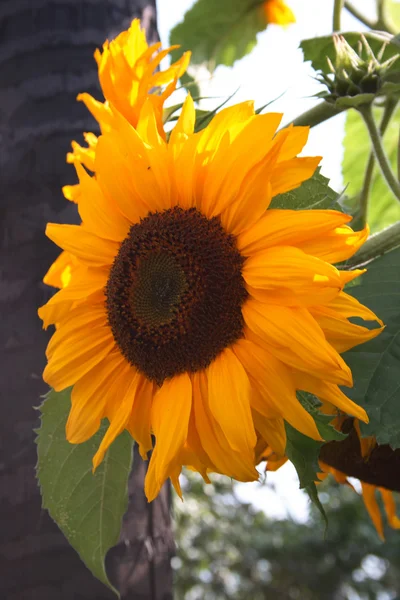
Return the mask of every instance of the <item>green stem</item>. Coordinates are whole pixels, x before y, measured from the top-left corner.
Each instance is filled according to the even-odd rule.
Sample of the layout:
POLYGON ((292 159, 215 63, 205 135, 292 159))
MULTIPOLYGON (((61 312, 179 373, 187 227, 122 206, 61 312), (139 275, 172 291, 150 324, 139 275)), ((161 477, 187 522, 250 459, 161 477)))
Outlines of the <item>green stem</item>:
POLYGON ((376 0, 376 6, 378 21, 383 21, 385 18, 386 8, 385 4, 385 0, 376 0))
POLYGON ((372 114, 371 105, 365 105, 358 108, 359 111, 363 118, 369 133, 372 145, 372 150, 379 165, 383 176, 388 186, 399 201, 400 201, 400 184, 393 172, 383 147, 381 138, 372 114))
POLYGON ((347 261, 346 268, 356 268, 400 246, 400 220, 398 222, 388 227, 380 232, 373 235, 367 240, 356 254, 347 261))
POLYGON ((378 18, 376 24, 376 29, 382 30, 396 35, 397 31, 394 25, 391 21, 390 17, 388 13, 386 0, 377 0, 376 4, 377 10, 377 16, 378 18))
POLYGON ((333 19, 333 31, 340 31, 341 27, 341 14, 344 4, 344 0, 335 0, 334 2, 333 19))
MULTIPOLYGON (((367 222, 368 209, 370 190, 375 163, 374 155, 371 151, 367 164, 364 177, 362 189, 360 195, 359 207, 361 224, 364 228, 367 222)), ((397 101, 389 98, 385 107, 379 129, 381 137, 384 134, 396 107, 397 101)))
POLYGON ((308 111, 303 113, 294 119, 291 123, 296 126, 308 126, 313 127, 333 117, 347 109, 347 107, 336 107, 332 104, 325 101, 323 101, 308 111))
POLYGON ((400 181, 400 130, 399 132, 397 150, 397 174, 400 181))
POLYGON ((362 227, 365 227, 367 220, 370 191, 375 163, 375 161, 373 153, 370 153, 367 164, 364 176, 363 185, 360 193, 359 206, 360 216, 360 220, 362 227))

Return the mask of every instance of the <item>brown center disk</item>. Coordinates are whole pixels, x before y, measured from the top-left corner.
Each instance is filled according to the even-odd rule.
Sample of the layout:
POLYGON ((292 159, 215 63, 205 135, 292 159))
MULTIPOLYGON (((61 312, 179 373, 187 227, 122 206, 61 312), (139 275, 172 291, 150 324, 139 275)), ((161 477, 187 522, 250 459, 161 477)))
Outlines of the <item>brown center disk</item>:
POLYGON ((109 322, 115 340, 125 358, 149 379, 161 384, 165 379, 184 372, 194 372, 206 368, 221 351, 242 337, 244 323, 241 309, 247 295, 241 271, 244 259, 237 250, 235 237, 226 233, 217 217, 209 219, 194 208, 187 210, 177 207, 161 212, 151 213, 139 223, 132 226, 114 261, 106 287, 106 304, 109 322))

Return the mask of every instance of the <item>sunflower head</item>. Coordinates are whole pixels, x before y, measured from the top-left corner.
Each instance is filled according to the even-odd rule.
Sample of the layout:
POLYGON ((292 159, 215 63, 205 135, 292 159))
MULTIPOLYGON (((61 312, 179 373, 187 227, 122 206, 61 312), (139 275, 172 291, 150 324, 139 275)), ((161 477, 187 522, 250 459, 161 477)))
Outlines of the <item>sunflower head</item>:
POLYGON ((76 265, 67 284, 38 312, 46 325, 54 323, 57 329, 48 346, 44 379, 58 391, 73 385, 66 435, 71 443, 81 443, 93 435, 104 417, 111 424, 93 460, 96 468, 115 437, 127 428, 138 443, 142 456, 146 456, 156 440, 146 480, 146 497, 153 499, 168 476, 180 494, 178 478, 183 464, 197 470, 208 480, 208 472, 215 471, 242 481, 257 480, 256 461, 267 444, 281 458, 286 446, 285 420, 306 435, 321 440, 315 421, 296 398, 296 390, 306 390, 348 413, 367 420, 365 411, 346 397, 338 385, 352 385, 351 373, 339 353, 377 335, 380 330, 352 324, 348 317, 357 316, 373 322, 375 315, 344 292, 344 285, 363 271, 342 272, 331 264, 348 259, 366 239, 367 230, 354 233, 347 224, 350 218, 340 212, 319 210, 305 211, 268 209, 273 196, 294 189, 313 174, 321 157, 297 157, 307 140, 308 127, 291 127, 276 133, 281 114, 255 115, 253 103, 246 102, 221 110, 204 130, 194 133, 195 109, 189 95, 167 143, 158 130, 157 113, 150 98, 144 103, 136 129, 124 115, 116 111, 113 128, 100 137, 95 148, 93 177, 78 163, 80 226, 48 224, 47 235, 74 258, 76 265))

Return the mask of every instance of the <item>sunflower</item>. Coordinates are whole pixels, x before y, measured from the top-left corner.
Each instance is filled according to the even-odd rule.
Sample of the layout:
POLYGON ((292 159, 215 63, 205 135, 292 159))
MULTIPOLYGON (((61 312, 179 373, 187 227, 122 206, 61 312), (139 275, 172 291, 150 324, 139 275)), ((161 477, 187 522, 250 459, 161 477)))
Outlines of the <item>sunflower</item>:
POLYGON ((263 5, 264 10, 266 18, 268 24, 277 24, 283 26, 293 23, 296 21, 295 17, 292 11, 286 4, 283 0, 266 0, 263 5))
POLYGON ((333 210, 266 210, 275 195, 294 189, 313 174, 321 157, 297 157, 308 137, 307 127, 291 127, 276 133, 282 114, 255 115, 252 101, 221 110, 204 130, 194 134, 195 110, 189 95, 167 143, 159 133, 153 102, 145 102, 136 129, 112 106, 115 127, 100 137, 95 152, 95 179, 77 162, 81 193, 78 205, 82 225, 48 224, 47 236, 76 259, 69 283, 38 311, 45 325, 56 324, 56 331, 49 342, 44 378, 57 392, 73 385, 66 434, 71 443, 82 443, 97 431, 103 417, 111 423, 92 462, 96 469, 111 443, 125 428, 133 435, 144 458, 153 447, 152 434, 156 440, 145 482, 146 495, 151 501, 169 476, 180 493, 178 477, 183 465, 196 469, 207 479, 207 472, 216 471, 241 481, 257 480, 256 449, 259 439, 283 456, 286 443, 284 420, 307 436, 321 440, 315 421, 296 398, 296 389, 309 391, 332 405, 366 421, 366 411, 346 397, 338 385, 352 386, 351 371, 338 353, 376 336, 381 331, 353 324, 347 319, 354 315, 373 322, 377 316, 343 291, 343 286, 364 271, 340 271, 331 264, 349 258, 366 239, 367 230, 355 233, 347 224, 351 217, 333 210))
MULTIPOLYGON (((377 501, 377 492, 380 493, 389 526, 394 529, 400 529, 400 519, 396 513, 396 503, 393 495, 393 491, 384 487, 360 480, 362 495, 365 506, 380 538, 384 540, 383 522, 379 505, 377 501)), ((359 442, 359 455, 361 460, 367 463, 370 457, 372 452, 377 445, 375 437, 371 436, 365 437, 361 437, 359 422, 355 418, 354 423, 354 429, 357 435, 359 442)), ((332 475, 338 483, 347 485, 354 489, 354 487, 348 479, 349 475, 320 460, 319 464, 323 472, 318 477, 323 480, 328 474, 332 475)))

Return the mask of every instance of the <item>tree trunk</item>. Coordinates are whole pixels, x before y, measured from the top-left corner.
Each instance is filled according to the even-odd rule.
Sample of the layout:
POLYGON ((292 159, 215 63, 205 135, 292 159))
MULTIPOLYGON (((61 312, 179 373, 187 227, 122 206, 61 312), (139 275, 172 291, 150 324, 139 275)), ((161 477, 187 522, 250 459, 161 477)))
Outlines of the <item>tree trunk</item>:
MULTIPOLYGON (((97 82, 97 71, 93 56, 94 49, 129 25, 132 17, 141 17, 151 42, 157 39, 155 0, 0 0, 0 249, 0 311, 1 316, 0 359, 0 385, 2 416, 0 422, 0 597, 9 600, 106 600, 116 597, 93 577, 41 506, 41 500, 35 475, 36 453, 33 428, 38 426, 38 414, 35 410, 46 387, 41 378, 45 362, 45 349, 49 336, 42 329, 36 310, 50 297, 49 289, 40 282, 59 250, 43 235, 46 222, 78 222, 75 206, 62 198, 61 185, 74 182, 73 169, 64 163, 71 139, 82 140, 82 131, 96 131, 96 126, 85 107, 74 99, 79 91, 87 91, 100 98, 97 82)), ((171 531, 169 488, 165 486, 158 500, 149 505, 143 497, 143 479, 146 466, 136 454, 129 485, 130 503, 124 521, 119 545, 110 551, 107 561, 111 579, 121 591, 123 599, 148 600, 165 600, 172 597, 170 559, 173 543, 171 531)))

